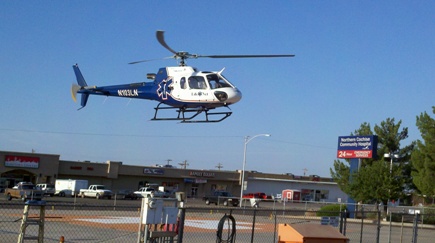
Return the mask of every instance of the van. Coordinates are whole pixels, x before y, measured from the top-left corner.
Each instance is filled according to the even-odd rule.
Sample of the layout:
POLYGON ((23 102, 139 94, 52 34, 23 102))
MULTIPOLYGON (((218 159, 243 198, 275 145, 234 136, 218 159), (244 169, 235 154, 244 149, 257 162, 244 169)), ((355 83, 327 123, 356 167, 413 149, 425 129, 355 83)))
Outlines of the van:
POLYGON ((43 191, 44 195, 51 195, 49 196, 53 197, 55 193, 55 186, 53 184, 45 183, 41 183, 36 185, 37 188, 43 191))

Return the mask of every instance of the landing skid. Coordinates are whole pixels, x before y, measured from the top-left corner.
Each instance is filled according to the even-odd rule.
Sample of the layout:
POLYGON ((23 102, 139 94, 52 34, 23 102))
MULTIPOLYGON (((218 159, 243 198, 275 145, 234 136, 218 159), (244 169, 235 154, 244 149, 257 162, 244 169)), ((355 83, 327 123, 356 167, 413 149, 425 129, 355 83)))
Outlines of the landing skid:
POLYGON ((166 120, 171 121, 172 120, 180 121, 180 123, 207 123, 218 122, 222 121, 228 117, 233 113, 229 111, 227 112, 210 112, 210 109, 206 108, 178 108, 169 106, 159 107, 164 103, 160 103, 155 108, 155 116, 150 120, 155 121, 162 121, 166 120), (158 110, 174 110, 178 113, 177 117, 172 118, 168 117, 158 117, 158 110), (202 113, 206 114, 204 120, 199 120, 193 119, 202 113), (210 116, 222 116, 218 119, 210 119, 209 115, 210 116), (185 117, 189 113, 194 115, 185 117))

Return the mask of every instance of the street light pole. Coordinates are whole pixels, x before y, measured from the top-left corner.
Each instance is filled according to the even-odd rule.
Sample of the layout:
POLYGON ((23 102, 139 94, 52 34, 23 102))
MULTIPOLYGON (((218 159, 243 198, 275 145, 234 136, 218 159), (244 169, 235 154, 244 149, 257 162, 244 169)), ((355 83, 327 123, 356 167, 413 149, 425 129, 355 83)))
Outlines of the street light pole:
MULTIPOLYGON (((394 159, 396 159, 400 158, 399 155, 399 154, 391 152, 384 154, 384 158, 390 158, 390 184, 391 182, 392 176, 392 172, 394 159)), ((391 188, 389 191, 390 196, 389 194, 389 200, 391 200, 391 188)), ((388 203, 387 204, 388 206, 388 203)))
MULTIPOLYGON (((390 182, 391 184, 392 174, 393 162, 394 158, 398 159, 399 158, 399 154, 391 152, 384 154, 384 158, 390 158, 390 182)), ((388 239, 388 242, 391 242, 391 225, 390 228, 388 239)), ((389 189, 389 199, 388 199, 391 203, 391 189, 389 189)), ((387 216, 388 214, 388 203, 390 202, 387 202, 387 216)), ((391 213, 390 215, 390 226, 391 224, 391 213)), ((391 188, 391 185, 390 186, 391 188)))
POLYGON ((399 154, 390 152, 391 153, 386 153, 384 154, 384 158, 390 158, 390 176, 392 175, 393 161, 394 159, 398 159, 399 158, 399 154))
POLYGON ((252 137, 248 136, 245 137, 244 142, 244 148, 243 161, 242 168, 241 183, 241 187, 240 198, 239 207, 242 207, 243 194, 244 188, 244 182, 245 172, 246 160, 247 144, 255 138, 260 136, 264 136, 268 137, 272 135, 269 134, 258 134, 252 137))

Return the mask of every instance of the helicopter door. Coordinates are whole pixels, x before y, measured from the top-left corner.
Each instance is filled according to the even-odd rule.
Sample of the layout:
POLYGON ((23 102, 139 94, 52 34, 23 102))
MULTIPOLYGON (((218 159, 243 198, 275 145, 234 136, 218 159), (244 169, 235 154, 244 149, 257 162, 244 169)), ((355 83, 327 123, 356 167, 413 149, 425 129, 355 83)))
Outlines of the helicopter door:
POLYGON ((190 89, 188 85, 187 78, 185 77, 181 77, 177 83, 176 85, 179 85, 179 88, 177 87, 173 90, 171 94, 175 99, 179 99, 184 100, 188 99, 188 94, 190 89))
POLYGON ((188 78, 189 87, 192 89, 207 89, 207 86, 204 77, 200 76, 192 76, 188 78))

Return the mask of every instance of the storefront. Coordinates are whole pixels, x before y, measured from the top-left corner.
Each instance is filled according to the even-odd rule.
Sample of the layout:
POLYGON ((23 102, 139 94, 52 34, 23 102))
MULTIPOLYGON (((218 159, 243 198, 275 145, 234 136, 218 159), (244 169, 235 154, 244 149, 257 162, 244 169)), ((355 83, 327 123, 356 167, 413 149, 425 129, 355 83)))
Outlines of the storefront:
POLYGON ((348 198, 346 194, 340 190, 336 182, 330 181, 313 180, 308 177, 299 179, 292 178, 288 178, 284 175, 275 175, 275 179, 269 175, 250 174, 248 177, 248 184, 246 193, 263 192, 268 195, 272 195, 276 197, 281 195, 284 190, 300 191, 300 200, 303 201, 337 202, 345 202, 348 198))
POLYGON ((224 189, 235 193, 240 190, 239 183, 239 173, 230 171, 209 171, 190 169, 168 168, 164 168, 152 166, 141 166, 125 165, 121 162, 115 161, 98 162, 82 161, 67 161, 61 160, 59 155, 15 152, 9 151, 0 151, 0 187, 4 189, 12 187, 21 181, 27 181, 35 184, 40 183, 55 183, 55 179, 73 179, 88 180, 89 184, 104 184, 114 192, 124 189, 130 189, 135 190, 150 183, 159 185, 170 191, 183 191, 189 197, 200 198, 211 191, 217 189, 224 189))
MULTIPOLYGON (((100 184, 104 185, 116 193, 120 190, 136 190, 150 183, 163 187, 165 191, 173 192, 178 191, 184 192, 187 197, 200 198, 216 190, 223 190, 228 191, 235 195, 240 195, 240 179, 241 171, 200 170, 196 169, 185 169, 168 167, 126 165, 118 161, 95 162, 85 161, 70 161, 60 160, 60 155, 0 151, 0 189, 12 187, 22 180, 34 183, 55 183, 55 179, 68 179, 87 180, 89 184, 100 184)), ((347 197, 330 178, 291 176, 287 175, 260 173, 246 171, 247 189, 245 193, 263 192, 269 195, 279 194, 285 189, 301 190, 301 199, 309 201, 329 201, 346 200, 347 197)))
POLYGON ((24 181, 35 183, 53 183, 58 174, 59 160, 59 155, 42 154, 30 153, 14 152, 0 151, 0 187, 1 189, 13 187, 15 185, 19 182, 24 181))

